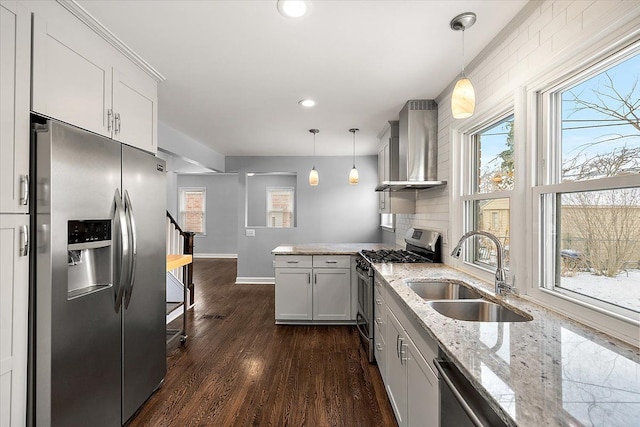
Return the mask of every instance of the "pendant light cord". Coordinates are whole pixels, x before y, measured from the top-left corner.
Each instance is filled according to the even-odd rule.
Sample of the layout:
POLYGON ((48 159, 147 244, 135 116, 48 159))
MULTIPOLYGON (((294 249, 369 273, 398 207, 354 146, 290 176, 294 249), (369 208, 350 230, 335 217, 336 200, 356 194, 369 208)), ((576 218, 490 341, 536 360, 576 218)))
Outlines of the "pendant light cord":
POLYGON ((465 74, 465 42, 464 37, 465 33, 465 29, 463 26, 462 31, 462 76, 463 78, 466 77, 465 74))
POLYGON ((353 166, 355 169, 355 130, 353 133, 353 166))

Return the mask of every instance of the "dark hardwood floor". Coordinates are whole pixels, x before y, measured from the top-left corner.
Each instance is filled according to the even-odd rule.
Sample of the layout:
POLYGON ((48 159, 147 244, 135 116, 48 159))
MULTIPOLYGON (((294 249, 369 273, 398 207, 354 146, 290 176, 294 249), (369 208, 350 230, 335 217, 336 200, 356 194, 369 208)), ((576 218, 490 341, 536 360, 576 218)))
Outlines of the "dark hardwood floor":
POLYGON ((275 326, 274 321, 274 285, 235 285, 236 261, 197 259, 194 268, 194 281, 196 285, 196 305, 188 314, 190 322, 186 347, 176 347, 168 352, 168 371, 164 384, 147 402, 128 426, 397 426, 377 366, 368 363, 359 343, 357 329, 347 326, 275 326))

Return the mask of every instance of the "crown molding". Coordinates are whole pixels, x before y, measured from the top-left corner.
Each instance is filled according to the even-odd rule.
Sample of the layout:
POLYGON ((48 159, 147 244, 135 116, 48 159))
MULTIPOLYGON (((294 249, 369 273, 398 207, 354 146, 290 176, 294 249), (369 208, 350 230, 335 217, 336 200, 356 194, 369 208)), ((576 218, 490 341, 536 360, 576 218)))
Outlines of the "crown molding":
POLYGON ((107 28, 102 24, 86 10, 74 0, 57 0, 57 2, 100 36, 110 44, 158 82, 166 80, 166 78, 135 52, 107 28))

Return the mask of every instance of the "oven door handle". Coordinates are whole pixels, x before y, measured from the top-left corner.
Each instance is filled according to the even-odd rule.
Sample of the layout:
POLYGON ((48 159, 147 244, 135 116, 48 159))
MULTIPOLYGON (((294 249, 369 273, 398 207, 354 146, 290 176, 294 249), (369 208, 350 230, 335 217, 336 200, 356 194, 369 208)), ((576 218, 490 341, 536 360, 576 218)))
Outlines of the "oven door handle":
POLYGON ((370 278, 370 276, 366 275, 358 270, 359 269, 355 269, 355 271, 358 277, 363 280, 366 281, 368 281, 370 278))
POLYGON ((356 318, 356 326, 360 334, 363 338, 368 340, 369 338, 365 333, 361 327, 362 324, 367 322, 366 321, 363 315, 359 312, 358 311, 356 318))

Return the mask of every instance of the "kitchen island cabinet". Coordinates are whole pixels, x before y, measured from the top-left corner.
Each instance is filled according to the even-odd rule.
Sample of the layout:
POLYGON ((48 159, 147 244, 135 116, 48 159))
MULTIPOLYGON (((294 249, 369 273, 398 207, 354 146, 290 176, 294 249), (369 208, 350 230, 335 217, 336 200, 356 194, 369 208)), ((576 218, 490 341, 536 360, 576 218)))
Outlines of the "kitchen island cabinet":
POLYGON ((312 256, 276 256, 275 273, 275 313, 276 323, 286 323, 289 321, 310 321, 313 317, 312 274, 312 256))
POLYGON ((362 250, 397 249, 395 245, 376 243, 308 243, 304 244, 283 244, 271 250, 275 257, 275 318, 277 324, 354 324, 357 316, 357 289, 358 283, 356 274, 352 274, 355 264, 355 255, 362 250))
POLYGON ((276 323, 322 322, 351 322, 351 283, 350 256, 346 255, 331 256, 315 255, 276 255, 275 268, 276 288, 275 311, 276 323))

